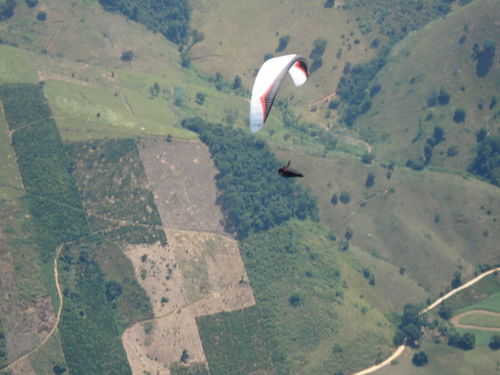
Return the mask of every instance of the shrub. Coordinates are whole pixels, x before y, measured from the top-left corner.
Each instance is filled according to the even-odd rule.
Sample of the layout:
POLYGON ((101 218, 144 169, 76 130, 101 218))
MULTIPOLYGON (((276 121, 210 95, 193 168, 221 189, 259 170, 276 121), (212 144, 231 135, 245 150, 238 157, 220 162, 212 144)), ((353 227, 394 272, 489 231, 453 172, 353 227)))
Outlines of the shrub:
POLYGON ((30 8, 33 8, 37 6, 39 1, 37 0, 25 0, 26 5, 30 8))
POLYGON ((285 35, 280 37, 278 46, 275 51, 275 52, 279 52, 284 51, 287 47, 290 40, 290 36, 289 35, 285 35))
POLYGON ((489 344, 489 348, 493 350, 497 350, 500 349, 500 335, 496 335, 492 336, 489 344))
POLYGON ((452 317, 452 310, 450 306, 443 304, 441 304, 441 305, 438 312, 439 316, 443 319, 448 320, 452 317))
POLYGON ((346 191, 342 191, 340 194, 339 199, 341 202, 341 203, 346 204, 350 202, 351 198, 351 197, 350 193, 346 191))
POLYGON ((203 105, 205 100, 206 95, 203 93, 199 92, 196 94, 195 101, 196 103, 200 105, 203 105))
POLYGON ((373 186, 375 183, 375 175, 373 173, 369 173, 366 179, 365 183, 365 187, 369 188, 373 186))
POLYGON ((47 13, 44 11, 39 11, 36 18, 40 21, 43 22, 45 21, 47 17, 47 13))
POLYGON ((460 109, 456 109, 453 116, 453 120, 457 123, 461 123, 465 121, 466 115, 466 111, 462 108, 458 108, 460 109))
POLYGON ((131 61, 132 61, 135 56, 133 51, 129 50, 125 51, 123 51, 121 55, 121 60, 126 62, 131 61))
POLYGON ((425 366, 428 362, 428 358, 425 352, 424 351, 420 351, 420 352, 415 353, 412 359, 413 364, 418 367, 425 366))

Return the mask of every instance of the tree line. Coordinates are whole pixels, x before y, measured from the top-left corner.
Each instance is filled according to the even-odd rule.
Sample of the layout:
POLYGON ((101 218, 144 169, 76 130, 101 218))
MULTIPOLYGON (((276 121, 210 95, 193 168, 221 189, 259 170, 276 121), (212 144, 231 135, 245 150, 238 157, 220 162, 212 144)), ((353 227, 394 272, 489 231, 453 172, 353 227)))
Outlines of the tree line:
POLYGON ((292 218, 318 220, 318 209, 315 199, 303 188, 294 182, 279 176, 277 170, 282 164, 274 155, 265 142, 239 129, 235 129, 218 124, 209 123, 197 117, 183 120, 183 127, 198 133, 202 141, 208 145, 219 173, 216 178, 218 188, 224 192, 218 199, 226 218, 226 228, 229 232, 236 233, 241 240, 250 234, 267 230, 292 218))

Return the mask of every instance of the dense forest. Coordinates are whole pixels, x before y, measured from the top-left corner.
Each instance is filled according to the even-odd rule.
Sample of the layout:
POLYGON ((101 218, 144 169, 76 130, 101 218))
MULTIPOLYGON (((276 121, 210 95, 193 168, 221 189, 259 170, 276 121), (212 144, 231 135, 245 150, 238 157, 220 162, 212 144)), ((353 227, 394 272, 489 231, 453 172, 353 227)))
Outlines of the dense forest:
POLYGON ((475 174, 484 178, 491 183, 497 186, 500 186, 500 134, 485 137, 477 146, 477 154, 470 167, 470 171, 475 174))
POLYGON ((264 231, 292 218, 304 219, 309 218, 317 220, 318 216, 318 209, 315 199, 299 185, 278 175, 277 170, 281 164, 264 142, 240 129, 235 129, 217 124, 208 123, 199 117, 183 120, 183 126, 200 134, 201 140, 209 146, 217 168, 221 172, 217 177, 217 185, 224 193, 218 198, 227 219, 226 228, 233 233, 237 233, 239 238, 246 238, 249 234, 264 231))
POLYGON ((98 0, 104 9, 111 12, 118 12, 123 14, 127 17, 146 26, 149 29, 155 32, 159 32, 172 42, 182 45, 187 43, 189 31, 189 25, 191 14, 191 8, 187 0, 172 0, 168 1, 152 0, 98 0))

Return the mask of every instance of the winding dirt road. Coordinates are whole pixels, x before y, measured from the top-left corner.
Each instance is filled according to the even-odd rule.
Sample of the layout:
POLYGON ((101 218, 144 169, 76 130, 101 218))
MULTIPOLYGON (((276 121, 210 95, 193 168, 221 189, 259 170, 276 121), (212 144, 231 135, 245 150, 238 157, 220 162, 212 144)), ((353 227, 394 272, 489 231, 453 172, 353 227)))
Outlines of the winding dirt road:
POLYGON ((464 328, 480 330, 487 331, 493 331, 500 332, 500 327, 490 327, 480 326, 469 324, 463 324, 459 321, 464 317, 470 315, 485 315, 499 317, 500 319, 500 313, 487 310, 470 310, 465 312, 464 312, 457 315, 452 318, 451 321, 456 327, 460 328, 464 328))
MULTIPOLYGON (((441 303, 454 295, 459 292, 469 287, 478 282, 487 276, 500 271, 500 267, 498 267, 487 271, 479 275, 473 279, 459 287, 451 291, 440 298, 426 308, 419 313, 423 314, 433 309, 441 303)), ((370 367, 352 375, 366 375, 374 372, 388 365, 399 357, 404 353, 407 346, 403 345, 398 347, 394 353, 388 358, 379 364, 370 367)), ((479 327, 473 326, 474 329, 478 329, 479 327)), ((490 330, 496 330, 494 329, 487 329, 490 330)))

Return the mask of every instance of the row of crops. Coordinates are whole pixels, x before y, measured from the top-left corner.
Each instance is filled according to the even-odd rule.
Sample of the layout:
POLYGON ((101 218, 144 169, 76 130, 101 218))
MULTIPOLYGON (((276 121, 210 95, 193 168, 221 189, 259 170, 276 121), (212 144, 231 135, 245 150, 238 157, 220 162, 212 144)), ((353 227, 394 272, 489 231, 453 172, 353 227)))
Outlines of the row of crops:
POLYGON ((37 223, 39 236, 43 244, 40 248, 42 260, 48 262, 52 260, 55 248, 60 244, 90 234, 83 206, 74 181, 70 173, 71 167, 67 157, 55 121, 51 118, 51 111, 43 92, 38 86, 30 84, 7 84, 0 87, 0 97, 8 124, 12 134, 12 144, 16 153, 17 163, 27 194, 27 199, 30 211, 37 223))
POLYGON ((0 86, 0 98, 7 122, 12 133, 12 144, 16 154, 18 166, 26 192, 26 199, 37 231, 37 242, 41 258, 45 262, 52 262, 57 246, 65 244, 60 275, 65 297, 59 328, 64 355, 68 372, 75 374, 89 374, 88 369, 93 369, 92 373, 127 374, 130 370, 125 353, 119 337, 119 329, 117 325, 116 300, 110 301, 106 295, 106 280, 99 263, 89 256, 90 243, 94 242, 80 195, 73 174, 75 168, 69 159, 47 101, 41 88, 31 84, 7 84, 0 86), (69 244, 78 248, 70 254, 76 254, 73 259, 70 255, 69 244))

